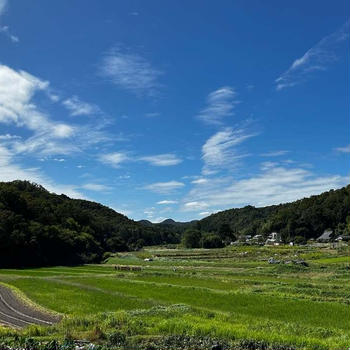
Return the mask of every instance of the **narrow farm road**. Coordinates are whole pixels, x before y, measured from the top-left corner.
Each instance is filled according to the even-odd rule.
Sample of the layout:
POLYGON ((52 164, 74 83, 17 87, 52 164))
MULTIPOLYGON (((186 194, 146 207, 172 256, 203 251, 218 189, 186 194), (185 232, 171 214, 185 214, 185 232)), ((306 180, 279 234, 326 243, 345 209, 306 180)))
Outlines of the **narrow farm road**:
POLYGON ((60 316, 51 315, 38 310, 26 304, 21 300, 17 298, 10 288, 0 285, 0 324, 11 327, 16 328, 23 328, 32 324, 43 325, 52 325, 60 320, 60 316))

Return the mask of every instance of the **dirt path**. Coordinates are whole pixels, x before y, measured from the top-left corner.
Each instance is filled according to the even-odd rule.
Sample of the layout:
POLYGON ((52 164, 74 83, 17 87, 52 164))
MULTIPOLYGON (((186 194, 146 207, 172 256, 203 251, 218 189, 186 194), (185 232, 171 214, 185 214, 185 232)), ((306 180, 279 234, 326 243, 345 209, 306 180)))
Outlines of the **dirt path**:
POLYGON ((23 328, 32 324, 43 325, 51 325, 59 321, 61 317, 48 314, 38 310, 26 304, 21 300, 17 298, 10 288, 0 285, 0 324, 11 327, 16 328, 23 328))

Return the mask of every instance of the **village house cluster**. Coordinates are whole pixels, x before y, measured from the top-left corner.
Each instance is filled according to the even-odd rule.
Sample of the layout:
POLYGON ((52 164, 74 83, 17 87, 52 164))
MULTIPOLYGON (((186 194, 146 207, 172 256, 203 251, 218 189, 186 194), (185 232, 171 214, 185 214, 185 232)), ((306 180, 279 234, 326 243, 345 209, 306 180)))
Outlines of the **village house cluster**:
MULTIPOLYGON (((244 243, 252 245, 278 246, 284 243, 281 238, 281 234, 277 232, 272 232, 266 237, 261 234, 257 234, 253 236, 251 235, 245 235, 240 237, 236 242, 232 242, 231 245, 239 244, 240 243, 244 243)), ((350 242, 350 236, 340 235, 336 236, 333 230, 325 230, 322 235, 316 239, 312 239, 314 238, 308 240, 309 243, 333 243, 350 242)), ((292 246, 299 242, 290 241, 288 244, 292 246)))

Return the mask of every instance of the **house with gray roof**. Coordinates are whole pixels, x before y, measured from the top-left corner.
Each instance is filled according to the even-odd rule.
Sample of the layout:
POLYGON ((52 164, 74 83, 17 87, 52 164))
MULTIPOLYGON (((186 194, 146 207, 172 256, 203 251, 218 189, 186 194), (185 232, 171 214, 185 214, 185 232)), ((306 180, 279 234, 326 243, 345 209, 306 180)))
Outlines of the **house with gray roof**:
POLYGON ((317 241, 320 242, 325 243, 330 241, 333 237, 332 238, 333 231, 331 230, 325 230, 322 235, 317 238, 317 241))

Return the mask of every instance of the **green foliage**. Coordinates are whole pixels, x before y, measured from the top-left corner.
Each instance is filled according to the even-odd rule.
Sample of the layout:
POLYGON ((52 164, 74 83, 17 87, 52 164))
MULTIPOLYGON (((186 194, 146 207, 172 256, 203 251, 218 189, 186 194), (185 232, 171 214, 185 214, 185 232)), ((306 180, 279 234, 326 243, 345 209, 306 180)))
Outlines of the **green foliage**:
POLYGON ((229 224, 228 223, 224 223, 222 224, 221 224, 218 230, 218 234, 221 239, 221 240, 228 241, 234 241, 236 238, 229 224))
POLYGON ((306 240, 305 237, 301 236, 296 236, 294 239, 294 243, 297 244, 303 245, 306 244, 306 240))
POLYGON ((119 331, 114 331, 108 335, 108 343, 111 345, 120 345, 125 343, 126 338, 125 334, 119 331))
POLYGON ((220 248, 224 246, 222 239, 219 235, 213 234, 207 234, 202 237, 201 243, 203 248, 220 248))
POLYGON ((182 243, 184 247, 189 248, 199 248, 201 245, 201 233, 199 230, 195 229, 187 229, 184 233, 182 239, 182 243))

